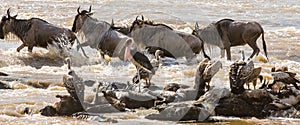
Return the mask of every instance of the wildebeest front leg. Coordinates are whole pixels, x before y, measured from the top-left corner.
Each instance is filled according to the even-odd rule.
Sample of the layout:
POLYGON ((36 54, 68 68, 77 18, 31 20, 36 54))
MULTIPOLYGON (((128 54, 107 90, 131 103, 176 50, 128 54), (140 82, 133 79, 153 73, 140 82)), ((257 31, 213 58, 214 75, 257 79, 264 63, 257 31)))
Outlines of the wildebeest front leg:
POLYGON ((24 48, 26 45, 24 43, 17 48, 17 52, 21 52, 19 51, 24 48))
POLYGON ((221 58, 224 58, 225 54, 225 49, 221 48, 221 58))
POLYGON ((28 48, 28 52, 32 53, 33 47, 33 45, 29 45, 28 48))
POLYGON ((227 60, 231 60, 231 54, 230 47, 228 47, 227 49, 226 47, 227 60))
POLYGON ((87 46, 90 44, 88 41, 85 41, 84 43, 77 45, 77 50, 78 52, 79 48, 87 46))

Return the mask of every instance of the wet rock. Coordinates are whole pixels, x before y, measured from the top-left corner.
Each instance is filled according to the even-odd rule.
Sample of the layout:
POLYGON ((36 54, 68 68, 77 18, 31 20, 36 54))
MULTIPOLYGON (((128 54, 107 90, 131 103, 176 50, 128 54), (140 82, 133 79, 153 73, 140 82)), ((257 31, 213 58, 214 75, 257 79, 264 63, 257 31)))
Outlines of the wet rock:
POLYGON ((155 106, 155 101, 157 98, 149 94, 145 93, 140 93, 133 91, 127 91, 129 92, 124 91, 122 92, 117 92, 117 95, 119 95, 118 99, 122 102, 125 103, 126 107, 127 108, 131 109, 143 107, 146 108, 150 108, 155 106))
POLYGON ((183 121, 190 120, 203 121, 207 119, 210 115, 210 113, 206 110, 200 107, 194 106, 191 102, 188 102, 184 103, 179 103, 173 104, 169 106, 163 110, 158 114, 151 114, 145 117, 145 118, 150 119, 162 120, 177 121, 183 121))
POLYGON ((147 116, 146 117, 146 118, 151 119, 164 120, 179 121, 192 120, 201 121, 205 121, 210 115, 214 115, 214 111, 215 107, 219 102, 220 99, 230 94, 230 92, 228 89, 224 88, 225 89, 213 89, 204 94, 199 100, 195 101, 188 101, 184 102, 170 103, 170 104, 157 107, 156 109, 160 111, 159 114, 151 114, 147 116))
POLYGON ((116 106, 112 106, 111 104, 104 104, 100 105, 96 105, 91 107, 88 107, 86 110, 86 112, 93 113, 112 113, 116 112, 125 111, 125 107, 123 108, 116 108, 116 106))
POLYGON ((57 113, 56 109, 52 106, 48 106, 44 107, 44 108, 40 110, 41 115, 48 116, 56 116, 57 114, 57 113))
POLYGON ((58 95, 56 97, 61 99, 60 102, 55 103, 54 107, 55 107, 58 114, 59 115, 69 115, 67 116, 71 115, 76 112, 84 111, 84 110, 80 102, 79 102, 72 97, 67 95, 62 96, 58 95))
POLYGON ((8 74, 1 72, 0 71, 0 76, 8 76, 8 74))
POLYGON ((67 95, 61 96, 62 95, 57 95, 56 97, 61 99, 60 101, 55 103, 54 106, 47 106, 44 108, 40 110, 41 114, 41 115, 50 116, 57 116, 55 115, 62 116, 69 116, 73 114, 74 113, 84 111, 84 110, 80 102, 76 101, 73 97, 67 95))
POLYGON ((0 89, 11 89, 13 88, 9 87, 10 86, 2 82, 0 82, 0 89))

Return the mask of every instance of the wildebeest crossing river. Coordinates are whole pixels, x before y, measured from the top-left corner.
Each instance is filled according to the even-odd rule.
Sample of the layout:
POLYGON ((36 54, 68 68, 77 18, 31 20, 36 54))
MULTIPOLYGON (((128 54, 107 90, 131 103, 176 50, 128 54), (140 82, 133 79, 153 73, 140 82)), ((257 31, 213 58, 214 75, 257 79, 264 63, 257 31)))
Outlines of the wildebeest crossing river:
MULTIPOLYGON (((261 0, 249 0, 251 1, 235 0, 222 1, 216 0, 179 0, 175 1, 169 0, 140 1, 136 0, 130 1, 111 1, 105 0, 101 1, 73 0, 64 1, 56 0, 47 1, 37 0, 33 1, 21 0, 10 0, 1 2, 0 9, 0 15, 6 14, 6 9, 11 8, 11 15, 18 14, 18 18, 23 19, 28 19, 32 17, 36 17, 41 18, 57 26, 71 29, 78 5, 85 9, 92 5, 93 17, 105 21, 110 22, 113 18, 116 25, 130 25, 137 15, 144 15, 145 18, 169 25, 174 29, 186 32, 191 33, 196 21, 202 28, 212 22, 225 18, 230 18, 238 20, 242 20, 255 21, 260 23, 264 29, 266 42, 268 51, 269 63, 262 63, 262 54, 254 58, 255 66, 262 66, 262 74, 269 74, 272 66, 288 66, 289 69, 299 74, 300 64, 299 50, 300 44, 300 8, 297 0, 271 0, 267 1, 261 0)), ((46 117, 39 114, 40 109, 60 100, 54 96, 58 94, 62 95, 68 94, 62 83, 62 76, 67 73, 67 66, 62 58, 58 57, 55 49, 34 48, 32 53, 28 53, 26 48, 17 53, 16 48, 21 45, 21 41, 12 36, 4 40, 0 39, 0 71, 9 74, 9 76, 0 76, 0 80, 14 89, 0 89, 0 124, 98 124, 94 121, 77 120, 70 117, 46 117), (24 113, 26 107, 29 108, 30 116, 24 113)), ((72 68, 79 75, 86 80, 111 81, 130 81, 136 72, 134 65, 121 61, 117 58, 113 58, 109 64, 105 64, 98 51, 85 47, 87 54, 90 58, 85 58, 74 46, 70 53, 72 61, 72 68)), ((192 62, 187 64, 185 60, 181 58, 175 61, 174 65, 160 67, 150 81, 155 85, 162 86, 173 82, 193 86, 195 70, 198 64, 204 57, 200 54, 192 62)), ((229 66, 236 60, 240 60, 241 50, 244 50, 247 58, 251 55, 252 50, 248 45, 231 48, 232 57, 232 61, 227 61, 226 58, 220 58, 219 48, 213 46, 212 51, 206 50, 211 58, 222 62, 222 68, 213 78, 209 85, 216 87, 225 87, 229 88, 229 82, 228 78, 229 66)), ((176 122, 148 120, 142 117, 154 111, 150 110, 136 110, 136 113, 106 113, 105 115, 112 118, 117 119, 119 124, 151 124, 155 123, 164 124, 175 124, 176 122)), ((283 119, 273 118, 279 120, 248 118, 250 119, 233 118, 223 117, 220 123, 255 124, 297 124, 299 119, 283 119)), ((260 37, 257 42, 258 46, 263 50, 260 37)))

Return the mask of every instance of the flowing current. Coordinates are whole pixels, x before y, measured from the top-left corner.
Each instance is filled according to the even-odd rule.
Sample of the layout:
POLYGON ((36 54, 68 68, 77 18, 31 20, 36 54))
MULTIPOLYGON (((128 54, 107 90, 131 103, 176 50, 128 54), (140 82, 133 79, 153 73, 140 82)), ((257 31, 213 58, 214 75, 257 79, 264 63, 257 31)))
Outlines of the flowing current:
MULTIPOLYGON (((300 64, 300 48, 300 5, 298 0, 205 0, 154 0, 150 1, 130 0, 30 0, 1 0, 0 9, 0 14, 5 15, 7 9, 11 8, 11 15, 18 14, 18 19, 28 19, 32 17, 37 17, 46 20, 54 25, 67 28, 71 28, 74 18, 77 13, 76 9, 80 6, 83 9, 88 9, 91 4, 92 6, 93 17, 110 23, 113 18, 117 25, 130 25, 137 15, 144 15, 145 18, 166 24, 177 30, 191 33, 195 23, 198 22, 200 26, 204 27, 210 23, 225 18, 231 18, 237 20, 257 21, 261 24, 265 32, 265 39, 267 43, 269 62, 263 63, 264 58, 263 53, 261 37, 256 41, 262 53, 258 56, 254 58, 255 66, 262 66, 262 74, 269 74, 272 66, 288 66, 289 69, 299 74, 300 64)), ((68 94, 63 85, 62 80, 62 76, 67 73, 67 67, 63 59, 57 55, 55 48, 44 49, 35 47, 32 53, 28 53, 26 48, 17 53, 16 48, 22 43, 14 36, 10 35, 6 40, 0 40, 0 71, 9 74, 8 78, 1 75, 0 80, 14 89, 10 90, 0 90, 0 124, 98 124, 90 121, 77 120, 69 117, 48 117, 42 116, 38 113, 39 109, 58 101, 60 100, 54 97, 58 94, 68 94), (25 107, 29 107, 32 115, 25 115, 24 112, 25 107)), ((136 71, 133 65, 115 58, 108 64, 105 63, 98 52, 88 47, 84 48, 87 52, 90 58, 85 58, 81 53, 75 50, 76 43, 68 54, 72 60, 72 67, 84 80, 113 81, 119 81, 123 82, 130 81, 136 71)), ((163 86, 168 83, 174 82, 187 85, 192 86, 194 82, 194 74, 199 61, 203 59, 202 53, 197 58, 187 65, 184 59, 178 59, 179 65, 161 66, 151 80, 154 84, 163 86)), ((219 49, 214 47, 210 50, 206 50, 214 60, 221 60, 223 65, 222 69, 216 74, 212 80, 211 85, 215 87, 229 87, 228 74, 229 70, 229 66, 233 61, 241 59, 241 50, 244 50, 247 58, 252 53, 252 49, 248 45, 232 48, 232 61, 221 58, 219 49)), ((139 112, 137 113, 105 114, 110 117, 118 118, 119 124, 151 124, 155 123, 164 124, 175 124, 175 122, 157 121, 147 120, 141 117, 146 112, 139 112)), ((224 124, 230 123, 243 124, 296 124, 300 119, 285 119, 281 120, 260 119, 252 118, 248 119, 232 118, 224 118, 224 124)))

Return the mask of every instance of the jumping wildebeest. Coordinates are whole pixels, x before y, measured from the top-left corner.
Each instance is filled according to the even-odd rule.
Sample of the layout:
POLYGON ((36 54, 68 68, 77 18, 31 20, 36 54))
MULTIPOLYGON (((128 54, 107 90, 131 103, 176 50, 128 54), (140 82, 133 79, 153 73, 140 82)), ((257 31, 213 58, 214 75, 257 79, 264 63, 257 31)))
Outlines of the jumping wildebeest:
POLYGON ((256 41, 262 33, 262 38, 263 48, 267 59, 268 59, 267 55, 267 51, 266 44, 264 38, 264 31, 260 24, 256 22, 247 22, 237 21, 230 19, 223 19, 215 23, 210 24, 210 25, 203 29, 199 29, 199 27, 197 23, 196 23, 194 32, 193 33, 197 35, 204 41, 202 42, 213 45, 220 47, 220 48, 222 52, 222 58, 224 55, 224 51, 226 50, 228 60, 231 60, 231 56, 230 47, 248 44, 253 50, 253 52, 249 58, 249 59, 253 57, 255 54, 258 55, 260 51, 256 43, 256 41))
POLYGON ((124 57, 125 47, 125 42, 128 41, 132 41, 132 39, 131 38, 116 31, 112 28, 110 24, 104 21, 99 21, 96 19, 91 17, 92 13, 91 12, 91 7, 90 5, 89 11, 85 10, 80 11, 79 12, 80 8, 79 6, 77 10, 78 13, 75 18, 74 21, 72 29, 73 33, 74 32, 82 31, 85 36, 85 42, 77 46, 77 50, 80 47, 89 46, 92 48, 98 49, 103 57, 104 59, 104 55, 107 55, 111 57, 119 57, 122 61, 124 57))
POLYGON ((38 18, 24 19, 16 19, 17 15, 13 16, 10 15, 10 9, 7 10, 7 15, 3 16, 0 25, 0 38, 2 39, 9 33, 11 33, 17 36, 24 43, 18 47, 17 50, 18 52, 26 46, 28 46, 28 52, 32 52, 34 46, 45 48, 47 48, 48 44, 53 44, 53 42, 57 42, 58 43, 64 41, 65 43, 63 44, 69 44, 73 45, 75 38, 76 40, 76 36, 71 30, 64 28, 60 28, 53 25, 44 20, 38 18))
POLYGON ((144 50, 147 46, 154 46, 162 48, 166 50, 171 53, 171 54, 177 58, 180 57, 184 57, 188 60, 192 59, 195 56, 192 50, 187 42, 175 32, 168 27, 164 25, 145 25, 144 21, 136 19, 132 24, 132 25, 130 29, 130 35, 134 40, 137 46, 140 51, 144 50))

